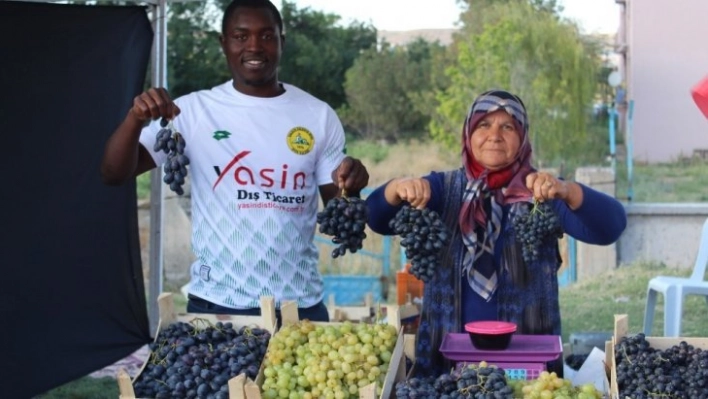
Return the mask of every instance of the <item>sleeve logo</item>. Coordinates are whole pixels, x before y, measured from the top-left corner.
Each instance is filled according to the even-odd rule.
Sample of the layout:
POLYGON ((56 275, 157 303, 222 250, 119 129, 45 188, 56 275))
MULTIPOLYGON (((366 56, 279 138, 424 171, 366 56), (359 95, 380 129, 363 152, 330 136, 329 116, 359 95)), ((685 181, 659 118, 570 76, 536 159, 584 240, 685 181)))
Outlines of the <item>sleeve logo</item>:
POLYGON ((293 152, 300 155, 304 155, 310 152, 314 146, 314 137, 310 131, 302 127, 296 127, 288 132, 286 139, 288 148, 293 152))
POLYGON ((223 130, 218 130, 213 133, 213 138, 217 141, 219 141, 224 139, 228 139, 231 134, 230 132, 223 130))

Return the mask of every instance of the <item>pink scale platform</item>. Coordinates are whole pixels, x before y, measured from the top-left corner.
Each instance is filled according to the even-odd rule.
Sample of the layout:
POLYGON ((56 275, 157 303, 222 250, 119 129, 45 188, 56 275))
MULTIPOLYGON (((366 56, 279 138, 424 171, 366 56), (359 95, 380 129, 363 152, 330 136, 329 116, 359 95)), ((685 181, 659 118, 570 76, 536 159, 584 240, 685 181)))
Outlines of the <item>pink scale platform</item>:
POLYGON ((562 353, 561 337, 552 335, 525 335, 513 334, 509 346, 503 350, 479 350, 473 346, 469 334, 465 333, 448 333, 443 339, 439 350, 445 358, 458 362, 457 367, 464 367, 469 364, 476 364, 483 361, 504 369, 508 379, 516 380, 532 380, 538 378, 542 372, 546 370, 546 363, 558 359, 562 353))
POLYGON ((491 363, 497 362, 518 363, 529 363, 548 362, 558 359, 562 352, 561 336, 551 335, 528 335, 514 334, 507 349, 501 350, 478 350, 472 344, 468 333, 448 333, 443 339, 439 351, 448 359, 455 361, 474 362, 485 361, 491 363))

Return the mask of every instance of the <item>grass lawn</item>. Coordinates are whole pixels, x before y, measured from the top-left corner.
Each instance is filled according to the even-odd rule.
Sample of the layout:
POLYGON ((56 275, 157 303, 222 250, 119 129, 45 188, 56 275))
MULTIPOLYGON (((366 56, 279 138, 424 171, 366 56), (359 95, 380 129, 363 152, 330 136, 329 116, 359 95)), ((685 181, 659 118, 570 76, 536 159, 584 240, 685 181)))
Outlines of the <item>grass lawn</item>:
MULTIPOLYGON (((643 322, 647 284, 650 278, 658 275, 679 276, 689 277, 691 270, 678 270, 655 264, 638 264, 619 268, 560 289, 561 314, 563 326, 563 341, 568 342, 569 335, 574 332, 606 331, 612 332, 615 314, 627 314, 629 318, 630 332, 637 333, 641 331, 643 322)), ((708 305, 702 297, 688 296, 684 303, 682 335, 689 337, 708 336, 708 305)), ((663 297, 659 295, 655 312, 652 335, 661 336, 663 332, 663 297)))
MULTIPOLYGON (((703 160, 685 160, 681 162, 649 165, 637 164, 633 165, 632 182, 632 202, 708 202, 708 175, 706 171, 707 163, 703 160)), ((621 200, 626 200, 629 193, 629 184, 626 164, 617 164, 617 177, 616 197, 621 200)))
POLYGON ((84 377, 61 386, 42 395, 36 397, 35 399, 117 399, 119 396, 117 381, 113 378, 106 377, 102 378, 98 378, 84 377))

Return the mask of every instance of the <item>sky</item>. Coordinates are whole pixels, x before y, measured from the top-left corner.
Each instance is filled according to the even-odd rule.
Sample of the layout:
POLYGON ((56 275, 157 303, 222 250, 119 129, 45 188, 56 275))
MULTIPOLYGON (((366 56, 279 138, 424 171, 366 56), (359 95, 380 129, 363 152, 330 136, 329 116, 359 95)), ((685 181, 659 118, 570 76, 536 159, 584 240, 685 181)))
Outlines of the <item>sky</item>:
MULTIPOLYGON (((454 28, 461 9, 454 0, 301 0, 292 0, 300 10, 308 6, 312 9, 340 15, 345 23, 354 20, 365 22, 370 22, 379 30, 406 30, 421 29, 454 28)), ((578 22, 585 33, 614 33, 619 25, 619 7, 614 0, 558 0, 565 8, 563 15, 578 22)), ((279 6, 279 1, 273 2, 279 6)))

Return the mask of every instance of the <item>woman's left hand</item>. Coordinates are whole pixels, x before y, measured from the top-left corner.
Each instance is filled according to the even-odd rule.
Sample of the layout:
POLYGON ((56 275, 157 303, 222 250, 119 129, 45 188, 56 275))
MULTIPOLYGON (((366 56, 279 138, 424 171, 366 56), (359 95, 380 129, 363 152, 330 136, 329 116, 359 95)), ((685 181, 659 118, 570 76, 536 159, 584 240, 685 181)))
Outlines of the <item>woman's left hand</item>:
POLYGON ((554 177, 548 173, 542 172, 530 173, 526 178, 526 186, 533 194, 534 199, 542 202, 543 201, 551 199, 565 199, 567 196, 569 191, 566 183, 554 177))
POLYGON ((532 192, 534 199, 541 202, 553 199, 560 199, 567 203, 571 209, 577 209, 582 203, 583 196, 581 188, 576 183, 564 181, 556 178, 550 174, 545 172, 534 172, 526 176, 526 186, 532 192))

